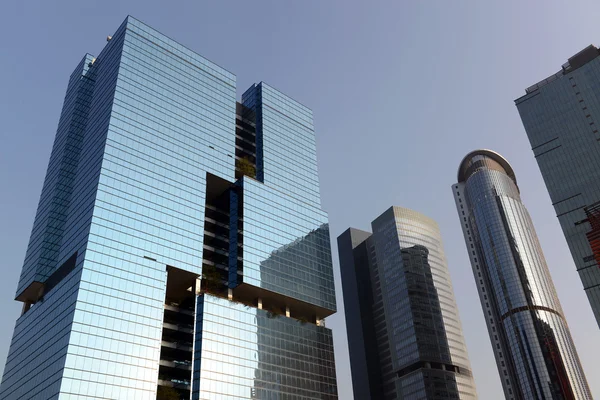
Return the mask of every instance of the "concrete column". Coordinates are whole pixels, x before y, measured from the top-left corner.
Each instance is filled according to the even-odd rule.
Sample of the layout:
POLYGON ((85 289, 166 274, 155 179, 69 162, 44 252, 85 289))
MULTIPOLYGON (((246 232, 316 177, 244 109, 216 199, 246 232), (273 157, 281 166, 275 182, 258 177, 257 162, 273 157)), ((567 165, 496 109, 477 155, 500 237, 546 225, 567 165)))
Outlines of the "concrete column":
POLYGON ((201 277, 197 277, 196 279, 195 290, 196 295, 200 295, 201 293, 201 277))

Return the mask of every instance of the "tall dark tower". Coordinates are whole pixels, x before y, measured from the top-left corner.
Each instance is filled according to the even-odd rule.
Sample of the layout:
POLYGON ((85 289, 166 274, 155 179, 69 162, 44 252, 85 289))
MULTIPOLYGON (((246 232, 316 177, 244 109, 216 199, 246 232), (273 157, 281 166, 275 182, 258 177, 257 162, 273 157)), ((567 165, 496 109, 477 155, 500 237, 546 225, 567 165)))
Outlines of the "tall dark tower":
POLYGON ((338 242, 353 386, 355 399, 368 400, 393 399, 476 399, 477 395, 441 239, 439 228, 435 221, 415 211, 399 207, 391 207, 372 222, 373 234, 351 228, 338 237, 338 242))
POLYGON ((575 266, 597 322, 600 326, 600 117, 600 49, 590 45, 568 59, 558 72, 527 88, 526 94, 515 101, 530 143, 533 154, 543 177, 558 219, 573 258, 575 266))

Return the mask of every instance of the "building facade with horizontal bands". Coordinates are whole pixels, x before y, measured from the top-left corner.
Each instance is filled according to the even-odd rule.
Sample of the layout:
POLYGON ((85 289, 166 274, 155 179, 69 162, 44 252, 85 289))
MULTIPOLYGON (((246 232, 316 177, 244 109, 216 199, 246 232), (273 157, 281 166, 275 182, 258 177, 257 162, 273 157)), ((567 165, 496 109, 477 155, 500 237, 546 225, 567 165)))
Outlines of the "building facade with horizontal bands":
POLYGON ((589 46, 567 60, 557 73, 526 89, 526 94, 515 101, 535 157, 543 177, 584 289, 597 322, 600 326, 600 117, 600 52, 595 46, 589 46))
POLYGON ((353 386, 355 399, 368 400, 426 399, 476 399, 477 395, 438 225, 435 221, 415 211, 399 207, 391 207, 372 222, 372 233, 350 228, 338 237, 338 244, 353 386))
POLYGON ((337 399, 332 336, 322 320, 336 310, 327 215, 321 209, 312 111, 264 83, 253 85, 243 94, 241 103, 236 102, 236 76, 132 17, 127 17, 97 57, 85 55, 71 76, 16 296, 24 311, 17 321, 0 390, 1 399, 255 399, 337 399))
POLYGON ((463 233, 503 388, 506 400, 539 399, 592 399, 591 394, 538 239, 530 215, 521 200, 515 173, 509 163, 499 154, 490 150, 474 150, 466 155, 460 164, 458 172, 458 181, 452 188, 463 233))

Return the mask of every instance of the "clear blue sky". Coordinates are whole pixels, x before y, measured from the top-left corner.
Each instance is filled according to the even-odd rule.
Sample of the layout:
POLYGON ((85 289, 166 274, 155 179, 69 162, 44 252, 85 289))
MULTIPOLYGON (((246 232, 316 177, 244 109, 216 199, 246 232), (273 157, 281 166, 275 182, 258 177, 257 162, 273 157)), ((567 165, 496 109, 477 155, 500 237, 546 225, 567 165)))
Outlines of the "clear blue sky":
MULTIPOLYGON (((127 14, 131 14, 236 74, 239 94, 251 84, 263 80, 314 109, 323 207, 330 215, 332 242, 348 225, 368 230, 370 221, 392 204, 412 208, 433 217, 440 224, 480 399, 503 399, 498 375, 450 189, 455 180, 458 163, 473 148, 491 148, 503 154, 514 166, 525 203, 532 215, 583 365, 594 394, 600 398, 600 336, 513 102, 530 85, 559 70, 566 59, 589 44, 600 42, 600 2, 525 1, 488 2, 464 1, 236 1, 77 1, 5 0, 0 11, 0 122, 0 250, 2 257, 0 288, 0 362, 2 371, 19 305, 13 300, 70 72, 86 51, 96 55, 127 14)), ((340 400, 352 400, 340 283, 337 276, 338 313, 326 322, 334 330, 340 400)), ((334 246, 334 258, 337 269, 337 250, 334 246)))

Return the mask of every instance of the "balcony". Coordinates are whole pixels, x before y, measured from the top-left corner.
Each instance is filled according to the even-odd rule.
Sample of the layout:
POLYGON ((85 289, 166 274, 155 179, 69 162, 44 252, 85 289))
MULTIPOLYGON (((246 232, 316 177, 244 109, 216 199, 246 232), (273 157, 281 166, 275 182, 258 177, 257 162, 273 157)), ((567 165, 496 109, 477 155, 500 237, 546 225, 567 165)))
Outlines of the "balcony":
POLYGON ((190 342, 175 342, 167 341, 163 340, 162 342, 161 340, 161 346, 164 347, 179 350, 191 352, 193 351, 193 344, 190 342))
POLYGON ((171 387, 176 389, 190 391, 191 389, 191 385, 190 381, 166 377, 159 377, 158 382, 158 386, 162 386, 171 387))
POLYGON ((191 334, 193 334, 194 330, 193 331, 193 326, 188 324, 176 324, 165 322, 163 324, 163 329, 168 329, 174 331, 191 334))
POLYGON ((173 361, 165 360, 160 360, 159 363, 160 366, 176 369, 180 370, 191 371, 192 367, 192 362, 188 360, 171 360, 173 361))
POLYGON ((177 303, 172 303, 174 304, 165 304, 163 309, 173 312, 190 316, 194 317, 194 312, 192 309, 188 309, 177 306, 179 305, 174 305, 177 303))

